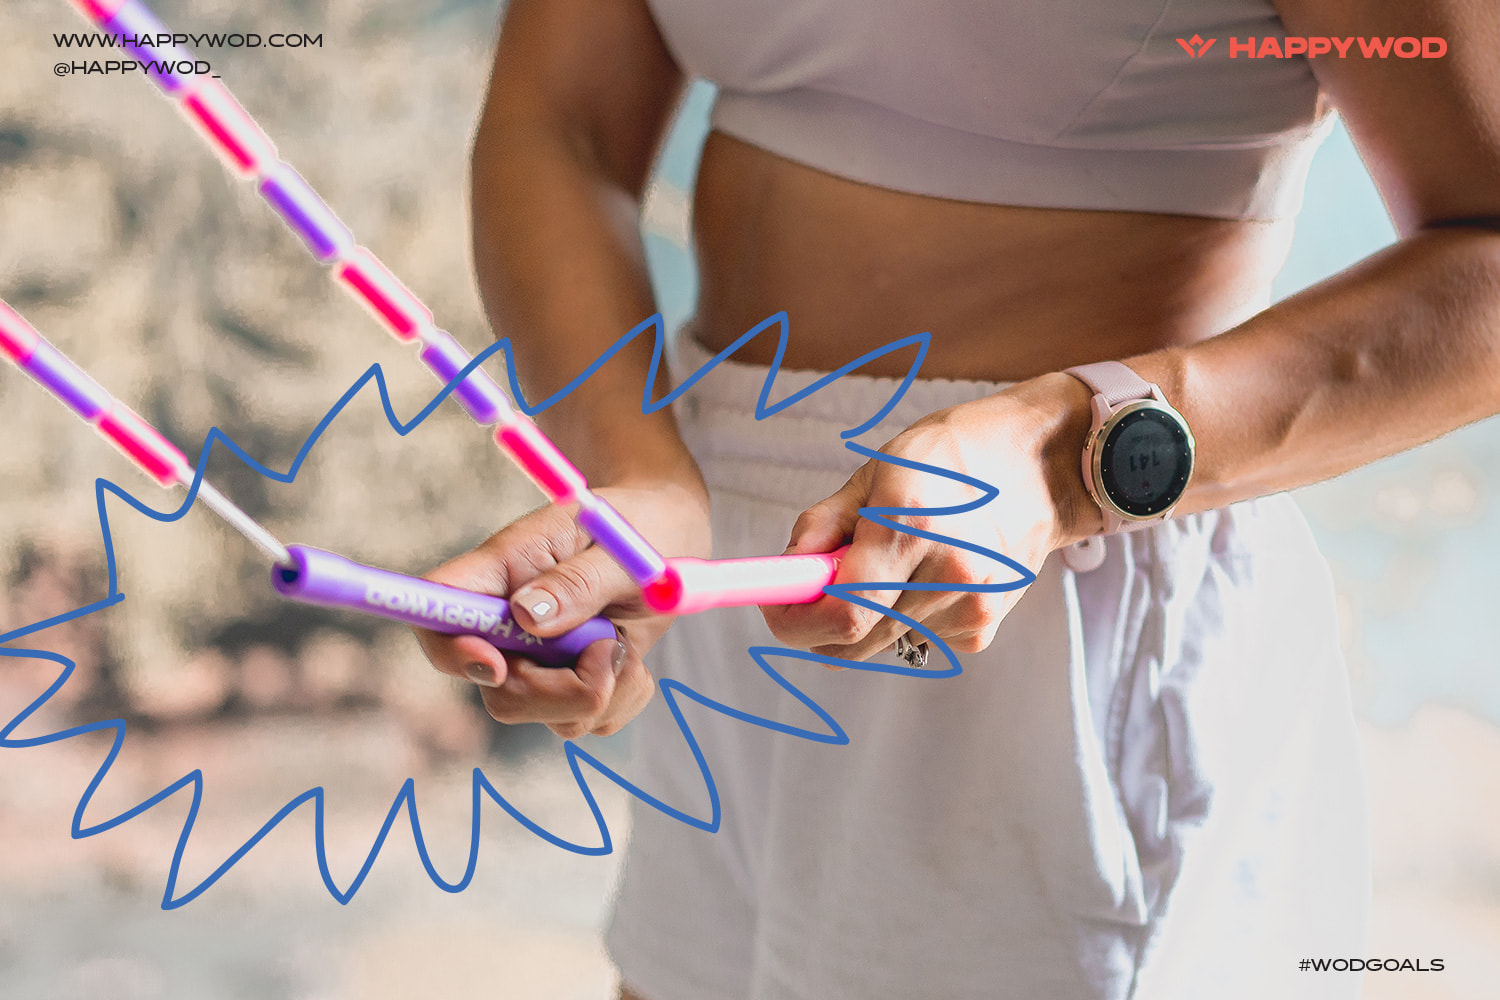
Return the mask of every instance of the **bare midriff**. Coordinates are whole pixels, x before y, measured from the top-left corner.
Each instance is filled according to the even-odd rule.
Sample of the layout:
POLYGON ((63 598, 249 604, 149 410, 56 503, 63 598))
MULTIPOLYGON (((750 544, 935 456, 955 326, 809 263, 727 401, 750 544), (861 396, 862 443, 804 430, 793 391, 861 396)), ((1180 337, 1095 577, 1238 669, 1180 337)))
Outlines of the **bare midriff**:
MULTIPOLYGON (((1291 237, 1291 223, 1213 219, 1198 216, 1027 208, 939 199, 861 184, 793 162, 717 132, 705 146, 693 212, 701 288, 693 335, 707 348, 720 350, 767 316, 785 310, 791 335, 783 366, 830 371, 889 341, 928 330, 933 337, 923 376, 1000 381, 1022 379, 1086 362, 1126 357, 1201 340, 1234 326, 1267 305, 1270 285, 1291 237)), ((773 358, 776 337, 767 333, 736 353, 737 360, 765 364, 773 358)), ((903 375, 912 363, 910 352, 888 355, 862 370, 868 374, 903 375)))

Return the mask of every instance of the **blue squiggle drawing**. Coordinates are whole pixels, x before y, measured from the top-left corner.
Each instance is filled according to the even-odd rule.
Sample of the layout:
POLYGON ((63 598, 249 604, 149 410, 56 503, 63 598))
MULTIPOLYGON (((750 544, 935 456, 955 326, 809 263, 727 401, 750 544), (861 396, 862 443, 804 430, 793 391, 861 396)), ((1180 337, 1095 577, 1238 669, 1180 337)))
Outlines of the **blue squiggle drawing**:
MULTIPOLYGON (((858 454, 964 483, 981 491, 976 500, 945 508, 865 507, 858 513, 900 531, 964 549, 992 559, 1014 571, 1017 578, 1008 582, 963 585, 898 581, 830 585, 824 592, 902 621, 934 646, 949 664, 944 668, 925 668, 854 661, 774 646, 753 646, 746 650, 762 671, 814 714, 824 728, 805 728, 748 713, 705 696, 673 678, 660 680, 658 687, 696 761, 710 797, 709 816, 696 817, 649 794, 572 741, 563 743, 567 763, 597 825, 598 843, 575 843, 548 831, 510 804, 477 766, 473 771, 471 843, 466 867, 458 880, 448 881, 436 870, 422 834, 413 778, 403 782, 357 875, 341 890, 329 868, 325 839, 325 790, 321 785, 295 796, 199 884, 177 895, 180 866, 202 802, 204 777, 197 768, 136 805, 107 820, 85 824, 87 809, 123 747, 127 724, 121 719, 97 721, 40 736, 17 738, 14 733, 65 685, 76 666, 70 659, 52 651, 0 646, 0 656, 55 662, 62 668, 48 688, 0 730, 0 749, 37 747, 108 729, 115 734, 111 748, 81 796, 69 830, 74 840, 94 836, 127 822, 189 787, 193 798, 174 851, 161 905, 164 911, 184 906, 208 890, 285 818, 308 802, 313 803, 317 862, 322 880, 334 900, 347 905, 366 879, 400 813, 406 812, 421 863, 437 888, 456 893, 468 886, 477 871, 483 799, 487 797, 527 830, 561 849, 584 855, 606 855, 614 849, 611 833, 582 769, 586 765, 644 803, 684 823, 713 833, 720 827, 721 805, 714 778, 680 706, 684 698, 735 720, 815 742, 846 746, 850 739, 831 714, 770 665, 773 658, 847 667, 858 670, 935 678, 953 677, 963 671, 952 649, 924 625, 858 593, 883 590, 1011 591, 1030 585, 1036 575, 1012 558, 973 543, 908 526, 893 519, 904 514, 935 516, 964 513, 984 506, 999 494, 992 485, 954 471, 888 455, 846 439, 844 446, 858 454)), ((260 476, 291 484, 312 448, 345 407, 369 384, 375 384, 388 424, 403 437, 422 423, 468 373, 497 352, 504 352, 513 397, 522 411, 533 416, 571 394, 634 338, 652 331, 656 342, 641 405, 646 413, 666 406, 755 337, 774 328, 779 332, 778 348, 757 404, 757 420, 779 412, 877 358, 915 346, 914 363, 891 397, 868 421, 840 435, 849 440, 876 426, 896 405, 915 380, 930 343, 930 333, 912 335, 875 349, 775 404, 769 398, 788 343, 787 315, 781 312, 755 326, 661 399, 652 399, 667 340, 659 313, 626 333, 561 391, 536 404, 527 404, 516 377, 512 346, 504 337, 478 355, 407 422, 396 416, 380 364, 374 364, 345 392, 316 425, 284 473, 266 467, 216 427, 208 432, 186 500, 172 511, 155 510, 106 478, 95 481, 96 502, 107 564, 108 594, 98 601, 0 635, 3 644, 118 604, 126 598, 119 586, 105 495, 113 495, 141 514, 162 522, 177 521, 191 508, 214 445, 223 445, 260 476)))

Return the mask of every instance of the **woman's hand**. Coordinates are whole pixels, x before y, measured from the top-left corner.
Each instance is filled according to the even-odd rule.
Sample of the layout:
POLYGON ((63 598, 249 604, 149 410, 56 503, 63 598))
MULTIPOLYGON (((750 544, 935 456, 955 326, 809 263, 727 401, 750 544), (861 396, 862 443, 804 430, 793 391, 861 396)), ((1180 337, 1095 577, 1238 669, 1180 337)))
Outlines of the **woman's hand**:
MULTIPOLYGON (((899 523, 995 550, 1035 572, 1052 550, 1099 529, 1103 522, 1084 488, 1078 464, 1089 423, 1089 392, 1080 381, 1065 375, 1047 375, 985 399, 945 409, 920 420, 880 449, 883 454, 959 473, 993 485, 999 494, 984 506, 959 514, 894 516, 899 523)), ((959 481, 872 458, 838 492, 803 512, 793 529, 790 552, 826 552, 853 538, 836 583, 904 581, 961 585, 1007 583, 1018 579, 1014 568, 962 548, 925 539, 859 516, 862 507, 937 508, 967 505, 983 495, 980 490, 959 481)), ((910 629, 902 621, 827 595, 813 604, 764 608, 765 620, 780 641, 825 655, 860 661, 889 648, 910 629)), ((1018 589, 998 592, 926 591, 868 591, 861 595, 919 621, 959 652, 977 652, 989 646, 1002 619, 1024 591, 1018 589)))
MULTIPOLYGON (((486 710, 501 723, 542 722, 562 738, 613 734, 645 707, 654 692, 654 682, 642 660, 674 619, 655 615, 640 600, 639 590, 621 568, 580 529, 574 517, 577 507, 549 505, 520 518, 473 550, 431 571, 428 580, 509 598, 516 623, 536 636, 554 637, 600 614, 615 620, 621 641, 593 643, 572 669, 543 667, 514 653, 504 653, 477 635, 453 636, 416 629, 423 651, 439 671, 479 684, 486 710)), ((708 499, 701 489, 674 484, 653 484, 639 487, 621 486, 596 490, 665 555, 709 555, 708 499)))

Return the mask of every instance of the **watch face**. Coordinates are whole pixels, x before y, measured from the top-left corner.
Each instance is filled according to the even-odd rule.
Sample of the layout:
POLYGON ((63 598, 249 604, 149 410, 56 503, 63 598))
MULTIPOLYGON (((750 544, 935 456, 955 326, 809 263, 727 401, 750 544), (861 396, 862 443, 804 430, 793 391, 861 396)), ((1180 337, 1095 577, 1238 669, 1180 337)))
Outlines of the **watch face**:
POLYGON ((1108 498, 1125 513, 1140 518, 1156 516, 1169 509, 1184 493, 1193 463, 1193 454, 1184 425, 1170 413, 1154 407, 1143 407, 1123 414, 1110 431, 1100 451, 1100 480, 1108 498))

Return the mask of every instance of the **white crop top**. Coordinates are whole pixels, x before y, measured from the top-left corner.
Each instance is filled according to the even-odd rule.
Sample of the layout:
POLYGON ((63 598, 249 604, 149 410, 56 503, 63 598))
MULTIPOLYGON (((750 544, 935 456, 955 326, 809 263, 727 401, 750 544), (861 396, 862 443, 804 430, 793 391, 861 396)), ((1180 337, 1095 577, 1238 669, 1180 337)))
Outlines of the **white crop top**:
POLYGON ((1281 20, 1266 0, 648 0, 663 36, 682 68, 719 84, 713 127, 780 155, 856 181, 940 197, 1025 206, 1158 212, 1232 218, 1277 219, 1297 214, 1310 158, 1333 124, 1306 58, 1246 58, 1244 38, 1285 37, 1281 20), (1216 42, 1197 59, 1177 41, 1196 36, 1216 42), (1230 38, 1243 43, 1232 59, 1230 38))

